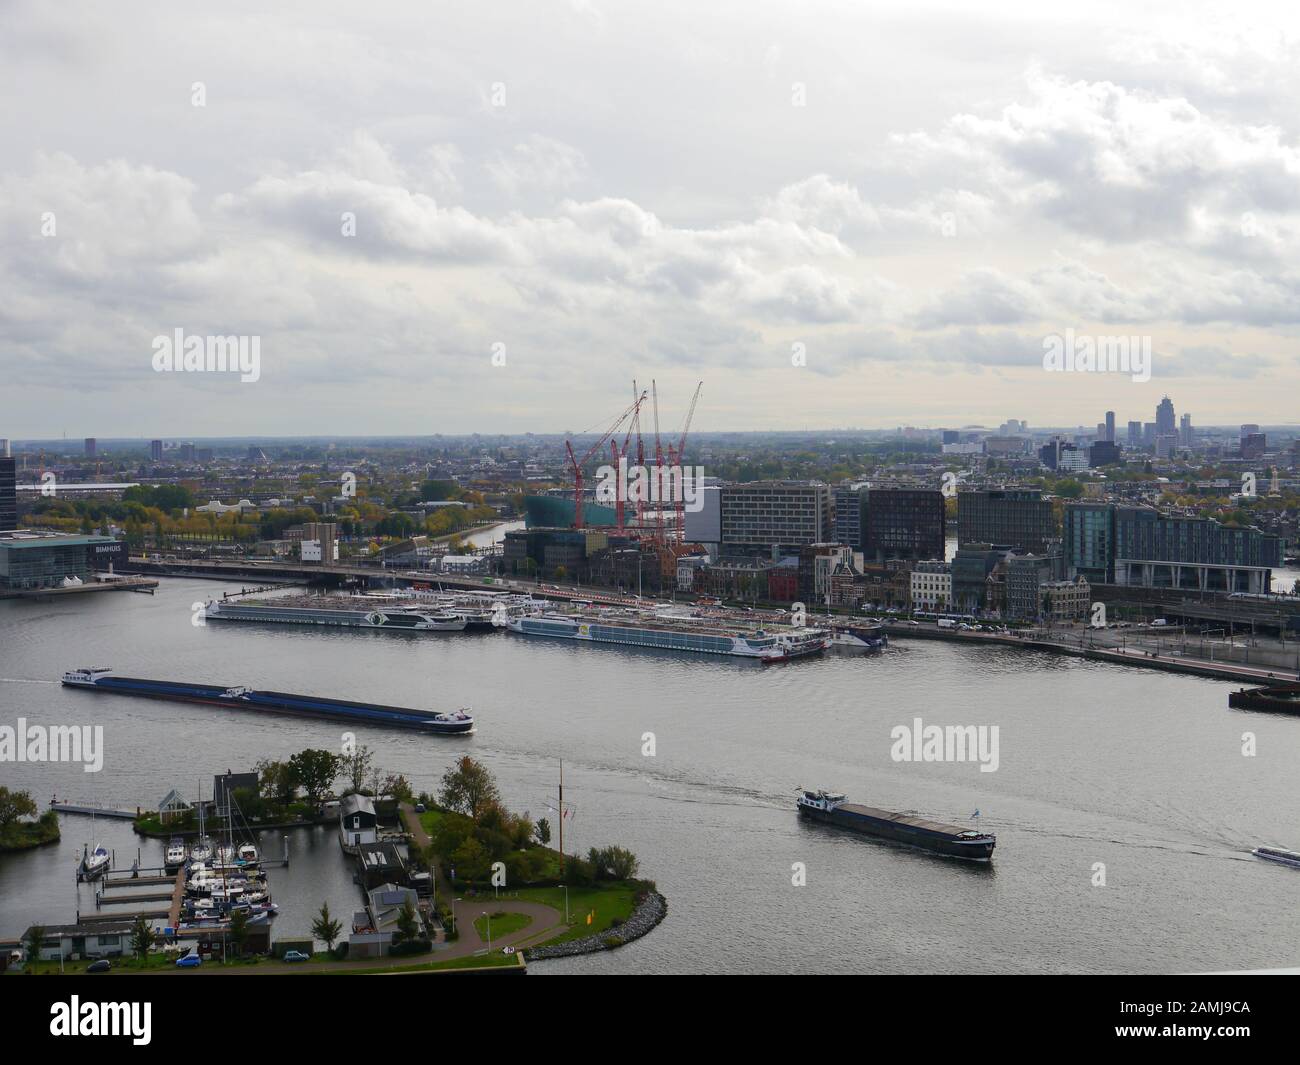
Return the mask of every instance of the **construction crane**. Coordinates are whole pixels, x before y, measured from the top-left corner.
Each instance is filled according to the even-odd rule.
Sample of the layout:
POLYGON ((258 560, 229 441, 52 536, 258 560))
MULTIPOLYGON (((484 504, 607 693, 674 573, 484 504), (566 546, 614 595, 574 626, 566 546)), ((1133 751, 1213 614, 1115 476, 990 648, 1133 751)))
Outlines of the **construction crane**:
POLYGON ((574 484, 575 512, 574 528, 579 529, 584 528, 583 501, 584 479, 582 466, 605 446, 606 442, 611 439, 625 420, 636 414, 647 393, 643 391, 621 415, 601 433, 598 439, 580 460, 576 456, 571 442, 566 440, 567 456, 573 470, 574 484))
POLYGON ((677 467, 682 478, 682 494, 675 500, 676 522, 677 543, 684 543, 685 534, 684 521, 684 499, 680 497, 684 494, 685 486, 684 482, 685 470, 682 464, 686 442, 703 384, 703 381, 698 382, 687 412, 680 437, 675 448, 671 444, 669 450, 669 462, 671 467, 677 467))

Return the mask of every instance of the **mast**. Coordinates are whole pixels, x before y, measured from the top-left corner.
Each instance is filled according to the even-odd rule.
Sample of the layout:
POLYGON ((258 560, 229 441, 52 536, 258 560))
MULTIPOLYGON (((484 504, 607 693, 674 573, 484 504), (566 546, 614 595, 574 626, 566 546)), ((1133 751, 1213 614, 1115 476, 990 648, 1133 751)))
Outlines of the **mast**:
POLYGON ((563 764, 561 759, 559 765, 559 793, 558 791, 560 820, 559 829, 559 847, 562 859, 561 870, 563 876, 564 842, 563 838, 564 830, 563 784, 563 764))

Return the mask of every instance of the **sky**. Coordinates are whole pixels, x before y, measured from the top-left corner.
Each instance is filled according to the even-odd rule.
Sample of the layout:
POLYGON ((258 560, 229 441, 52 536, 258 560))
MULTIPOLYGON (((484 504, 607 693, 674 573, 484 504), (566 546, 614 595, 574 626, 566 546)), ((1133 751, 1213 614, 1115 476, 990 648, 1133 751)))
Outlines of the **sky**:
POLYGON ((699 431, 990 424, 1093 425, 1105 416, 1148 421, 1165 393, 1198 424, 1291 423, 1300 375, 1300 10, 1279 5, 944 3, 608 3, 592 0, 383 3, 33 3, 0 1, 0 437, 137 437, 579 431, 604 428, 654 378, 666 428, 678 425, 697 381, 705 382, 694 424, 699 431), (1130 337, 1151 350, 1149 374, 1044 368, 1049 337, 1130 337), (257 374, 157 368, 160 343, 180 337, 245 337, 257 374))

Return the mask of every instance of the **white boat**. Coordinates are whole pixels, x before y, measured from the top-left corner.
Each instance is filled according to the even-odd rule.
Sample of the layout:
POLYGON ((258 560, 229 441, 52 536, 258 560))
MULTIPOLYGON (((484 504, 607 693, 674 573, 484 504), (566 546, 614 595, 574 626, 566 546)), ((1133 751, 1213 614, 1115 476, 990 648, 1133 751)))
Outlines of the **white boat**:
POLYGON ((91 852, 87 844, 83 855, 81 870, 83 877, 87 879, 94 879, 101 875, 108 867, 111 860, 111 856, 108 850, 99 845, 91 852))
POLYGON ((260 861, 260 855, 257 847, 251 843, 246 843, 239 846, 237 855, 239 860, 248 864, 254 864, 260 861))
POLYGON ((1265 846, 1256 848, 1252 852, 1255 856, 1262 859, 1276 862, 1294 867, 1300 868, 1300 852, 1278 847, 1265 846))
POLYGON ((165 853, 165 866, 173 869, 178 867, 186 862, 186 848, 182 839, 178 838, 171 839, 165 853))
POLYGON ((212 859, 214 854, 214 849, 210 840, 205 836, 199 838, 191 848, 189 854, 192 861, 198 863, 204 863, 212 859))

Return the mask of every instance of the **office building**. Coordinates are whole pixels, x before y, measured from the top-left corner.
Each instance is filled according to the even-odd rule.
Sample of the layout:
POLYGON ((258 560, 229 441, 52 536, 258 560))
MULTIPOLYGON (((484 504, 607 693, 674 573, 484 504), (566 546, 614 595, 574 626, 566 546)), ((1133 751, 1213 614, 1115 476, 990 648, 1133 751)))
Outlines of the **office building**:
POLYGON ((0 457, 0 533, 14 531, 17 527, 16 484, 16 460, 10 457, 0 457))
POLYGON ((1111 503, 1069 503, 1064 507, 1063 536, 1064 576, 1071 579, 1083 574, 1093 584, 1113 584, 1114 566, 1114 514, 1115 508, 1111 503))
POLYGON ((992 608, 989 601, 989 582, 995 568, 1010 556, 1011 548, 1006 545, 993 545, 984 543, 960 545, 951 563, 953 609, 960 613, 972 613, 992 608))
POLYGON ((1155 424, 1157 436, 1168 434, 1176 435, 1177 427, 1174 407, 1169 397, 1165 395, 1156 408, 1156 420, 1155 424))
POLYGON ((97 442, 96 438, 85 438, 84 443, 84 453, 85 457, 90 458, 96 457, 97 449, 97 442))
POLYGON ((1023 554, 1009 556, 1006 561, 1006 599, 1007 613, 1010 618, 1024 620, 1038 620, 1044 613, 1043 586, 1059 579, 1062 571, 1062 559, 1060 555, 1023 554))
POLYGON ((833 492, 835 513, 834 526, 834 542, 848 545, 855 551, 861 551, 863 543, 863 525, 867 488, 866 484, 838 485, 833 492))
POLYGON ((339 558, 336 523, 304 523, 301 547, 301 560, 306 561, 329 563, 337 562, 339 558))
POLYGON ((866 494, 866 508, 863 520, 863 555, 866 562, 880 562, 892 559, 920 560, 945 558, 946 549, 946 524, 945 501, 942 491, 935 489, 901 488, 870 488, 866 494))
POLYGON ((1128 445, 1135 448, 1141 446, 1143 441, 1143 427, 1141 421, 1132 420, 1128 422, 1127 439, 1128 445))
POLYGON ((163 444, 161 440, 152 440, 150 444, 150 457, 152 462, 161 462, 163 458, 163 444))
POLYGON ((18 532, 0 533, 0 589, 25 591, 73 586, 92 582, 95 578, 95 549, 100 546, 110 547, 118 542, 110 537, 87 535, 37 534, 18 532))
POLYGON ((1180 417, 1179 432, 1179 443, 1181 447, 1188 448, 1192 448, 1195 444, 1195 434, 1190 413, 1185 413, 1180 417))
POLYGON ((1051 542, 1059 542, 1052 502, 1043 499, 1040 488, 1009 488, 960 491, 957 497, 958 543, 1008 544, 1025 551, 1043 553, 1051 542))
POLYGON ((834 503, 830 486, 819 482, 781 481, 763 481, 723 486, 720 504, 721 552, 728 555, 787 553, 797 552, 803 545, 830 542, 834 533, 834 503))
POLYGON ((1117 443, 1105 440, 1099 440, 1091 445, 1088 451, 1088 463, 1090 467, 1095 468, 1108 465, 1117 465, 1123 461, 1120 447, 1117 443))
POLYGON ((1105 414, 1105 440, 1112 443, 1116 442, 1116 416, 1114 411, 1107 411, 1105 414))

